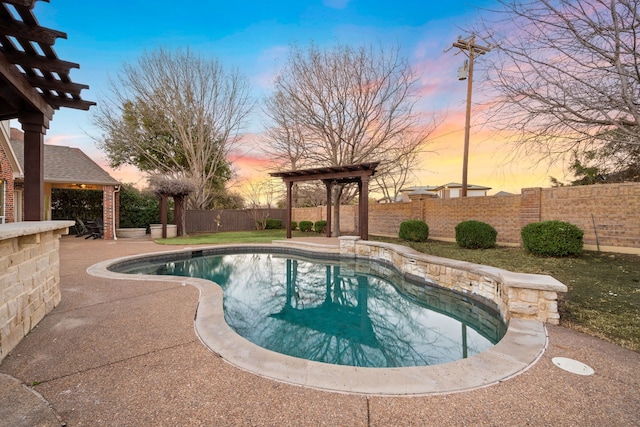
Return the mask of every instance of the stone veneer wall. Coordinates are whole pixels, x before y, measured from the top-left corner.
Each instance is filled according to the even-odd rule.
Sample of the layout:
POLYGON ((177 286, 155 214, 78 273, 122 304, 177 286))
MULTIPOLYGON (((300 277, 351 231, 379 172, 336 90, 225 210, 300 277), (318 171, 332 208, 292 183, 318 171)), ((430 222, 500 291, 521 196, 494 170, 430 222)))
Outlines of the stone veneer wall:
POLYGON ((24 222, 0 225, 0 361, 59 303, 61 299, 59 265, 59 239, 62 234, 68 234, 68 228, 75 223, 68 221, 44 221, 42 222, 24 222))
MULTIPOLYGON (((401 273, 416 276, 434 284, 466 294, 473 295, 495 303, 507 322, 512 318, 532 320, 553 324, 559 324, 557 300, 558 292, 567 292, 567 287, 549 275, 515 273, 496 268, 422 254, 407 247, 385 243, 361 240, 356 237, 345 236, 340 238, 340 255, 385 261, 395 266, 401 273)), ((406 290, 419 298, 421 291, 418 286, 406 290)))

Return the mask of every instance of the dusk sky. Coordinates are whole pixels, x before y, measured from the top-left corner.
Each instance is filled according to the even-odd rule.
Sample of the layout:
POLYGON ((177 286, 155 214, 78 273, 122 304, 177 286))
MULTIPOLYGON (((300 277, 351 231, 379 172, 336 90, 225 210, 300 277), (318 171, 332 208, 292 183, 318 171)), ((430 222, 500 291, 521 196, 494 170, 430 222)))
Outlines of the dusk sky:
MULTIPOLYGON (((436 2, 411 0, 302 0, 167 1, 113 0, 106 2, 67 0, 51 0, 50 4, 37 1, 34 13, 42 26, 66 32, 69 39, 58 39, 54 47, 60 59, 81 64, 79 69, 71 69, 72 81, 90 85, 90 89, 81 91, 84 100, 98 101, 107 94, 109 78, 115 78, 123 62, 135 62, 142 53, 157 48, 187 48, 204 57, 218 58, 225 66, 238 68, 250 81, 258 105, 246 130, 246 150, 233 162, 242 180, 266 178, 265 162, 252 147, 257 143, 254 134, 263 130, 259 103, 270 90, 273 77, 286 58, 288 47, 293 43, 304 47, 312 41, 321 47, 335 44, 399 46, 419 78, 420 109, 429 114, 436 114, 442 121, 421 161, 412 185, 435 185, 461 181, 466 82, 457 81, 457 70, 466 58, 454 49, 444 53, 472 22, 488 8, 497 8, 496 0, 452 0, 436 2)), ((491 195, 501 190, 518 193, 522 187, 549 186, 549 174, 564 180, 562 173, 542 166, 532 169, 533 159, 522 159, 516 163, 508 161, 498 135, 472 126, 468 183, 492 187, 491 195)), ((144 178, 132 168, 109 170, 104 154, 98 150, 92 137, 98 138, 101 132, 92 125, 92 113, 63 108, 55 113, 44 143, 79 147, 119 180, 144 185, 144 178)), ((480 89, 482 82, 476 79, 473 86, 480 89)))

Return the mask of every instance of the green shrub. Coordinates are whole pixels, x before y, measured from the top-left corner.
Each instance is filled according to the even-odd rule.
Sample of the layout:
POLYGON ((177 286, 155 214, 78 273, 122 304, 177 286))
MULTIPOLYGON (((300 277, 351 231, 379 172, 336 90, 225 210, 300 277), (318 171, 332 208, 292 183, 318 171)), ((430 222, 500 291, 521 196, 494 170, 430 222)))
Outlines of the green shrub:
POLYGON ((422 242, 426 241, 428 237, 429 231, 428 225, 424 221, 416 220, 409 220, 401 223, 399 230, 399 238, 408 241, 418 242, 422 242))
POLYGON ((321 220, 314 223, 314 231, 318 233, 322 233, 326 231, 327 221, 325 220, 321 220))
POLYGON ((281 229, 282 227, 282 221, 281 219, 271 218, 267 218, 266 221, 265 225, 265 229, 281 229))
POLYGON ((291 231, 296 230, 297 226, 298 225, 296 221, 291 221, 291 231))
POLYGON ((304 232, 306 232, 311 231, 311 230, 313 227, 313 222, 309 221, 300 221, 299 225, 299 229, 304 232))
MULTIPOLYGON (((149 224, 155 224, 160 223, 159 198, 150 191, 143 191, 139 190, 131 184, 123 184, 119 193, 120 197, 120 227, 123 228, 148 228, 149 224)), ((169 198, 168 203, 167 222, 173 223, 173 198, 169 198)))
POLYGON ((459 223, 455 228, 455 236, 456 242, 460 247, 472 249, 482 249, 493 248, 496 244, 497 232, 490 224, 475 220, 470 220, 459 223))
POLYGON ((559 221, 545 221, 543 222, 531 223, 522 228, 521 233, 524 248, 531 254, 545 256, 560 257, 572 255, 576 256, 581 254, 583 247, 583 231, 576 226, 570 223, 559 221))

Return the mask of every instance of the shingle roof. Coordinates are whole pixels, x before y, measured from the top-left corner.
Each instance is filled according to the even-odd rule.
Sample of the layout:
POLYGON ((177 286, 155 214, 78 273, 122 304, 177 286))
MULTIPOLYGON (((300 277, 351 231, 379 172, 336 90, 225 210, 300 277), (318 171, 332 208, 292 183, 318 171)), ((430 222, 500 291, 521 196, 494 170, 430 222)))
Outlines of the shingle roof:
MULTIPOLYGON (((83 152, 79 149, 70 147, 50 145, 44 144, 44 181, 51 183, 66 183, 106 185, 116 185, 120 183, 110 175, 83 152)), ((24 141, 11 141, 14 150, 19 163, 24 171, 24 141)))

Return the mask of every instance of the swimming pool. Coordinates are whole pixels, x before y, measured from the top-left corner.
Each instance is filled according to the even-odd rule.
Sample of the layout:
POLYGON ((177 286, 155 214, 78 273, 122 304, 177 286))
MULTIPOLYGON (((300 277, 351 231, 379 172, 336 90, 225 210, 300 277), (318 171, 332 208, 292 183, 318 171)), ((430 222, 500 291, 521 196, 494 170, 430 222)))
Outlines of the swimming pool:
POLYGON ((313 361, 341 365, 378 368, 437 365, 471 357, 488 349, 503 337, 506 327, 497 309, 468 296, 421 281, 409 281, 393 268, 374 261, 332 258, 320 259, 281 253, 271 250, 242 253, 205 255, 201 253, 186 254, 183 259, 155 260, 113 267, 115 271, 131 274, 167 275, 202 278, 220 285, 224 292, 224 316, 227 323, 235 332, 253 343, 271 351, 313 361), (408 286, 420 286, 423 290, 418 297, 402 293, 408 286))
MULTIPOLYGON (((244 244, 175 248, 158 246, 159 252, 145 253, 97 262, 86 270, 90 275, 116 281, 124 281, 133 287, 139 282, 172 284, 176 286, 194 286, 200 293, 194 309, 194 329, 197 337, 213 354, 237 368, 281 382, 323 390, 372 395, 418 395, 455 393, 499 383, 524 372, 539 360, 547 345, 545 322, 557 323, 556 298, 557 292, 566 292, 566 287, 549 276, 514 273, 490 267, 425 255, 406 247, 382 242, 364 241, 348 236, 329 244, 295 240, 275 241, 270 244, 244 244), (373 269, 363 273, 385 277, 394 269, 404 277, 422 279, 422 285, 417 285, 410 280, 401 291, 402 295, 419 298, 429 283, 437 283, 473 299, 488 301, 498 307, 502 323, 507 323, 507 331, 499 342, 481 353, 456 361, 437 365, 384 368, 375 368, 328 364, 285 355, 262 348, 236 333, 226 322, 223 307, 224 291, 209 280, 192 277, 118 273, 117 269, 161 261, 166 262, 209 255, 244 253, 252 251, 325 259, 339 257, 343 260, 369 259, 381 262, 366 264, 373 269)), ((466 315, 474 316, 470 309, 466 315)))

